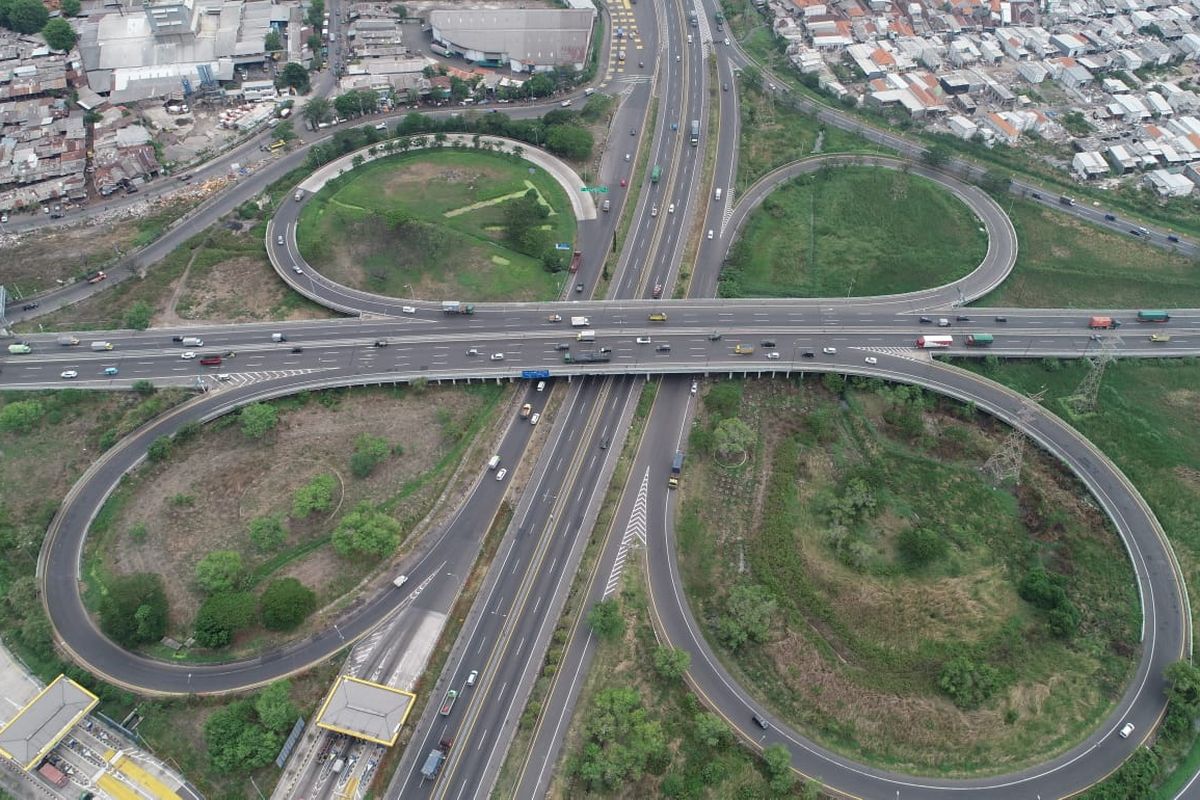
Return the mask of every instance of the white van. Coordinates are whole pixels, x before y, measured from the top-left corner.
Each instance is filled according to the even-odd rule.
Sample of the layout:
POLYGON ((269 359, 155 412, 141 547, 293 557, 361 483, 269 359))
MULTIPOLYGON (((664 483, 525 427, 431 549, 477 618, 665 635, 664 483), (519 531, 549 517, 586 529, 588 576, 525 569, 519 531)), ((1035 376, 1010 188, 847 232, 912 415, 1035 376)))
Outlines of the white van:
POLYGON ((720 201, 722 197, 722 188, 719 187, 715 189, 715 200, 720 201))
POLYGON ((492 456, 487 465, 489 470, 495 470, 498 466, 501 459, 498 454, 492 456))
POLYGON ((403 586, 408 580, 407 574, 402 574, 398 576, 393 580, 394 586, 398 588, 403 586))
POLYGON ((198 337, 184 337, 181 342, 184 347, 201 347, 205 344, 202 339, 198 337))
POLYGON ((577 341, 584 342, 595 342, 595 330, 587 330, 585 331, 580 331, 577 335, 577 341))
POLYGON ((596 89, 592 87, 587 87, 584 91, 585 96, 590 96, 595 93, 596 89))
POLYGON ((284 334, 280 333, 271 333, 271 340, 276 343, 286 342, 287 338, 284 334))
POLYGON ((415 314, 417 309, 413 306, 402 306, 402 312, 406 314, 415 314))

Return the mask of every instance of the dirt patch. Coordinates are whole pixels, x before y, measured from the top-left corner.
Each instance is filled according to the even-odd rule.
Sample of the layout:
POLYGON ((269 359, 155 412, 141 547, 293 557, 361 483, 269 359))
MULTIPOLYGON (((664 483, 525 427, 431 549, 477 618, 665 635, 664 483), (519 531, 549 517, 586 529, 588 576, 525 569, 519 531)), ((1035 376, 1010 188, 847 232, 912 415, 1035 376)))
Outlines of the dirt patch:
MULTIPOLYGON (((185 288, 177 312, 180 319, 190 321, 217 322, 238 322, 273 319, 301 320, 326 318, 331 315, 328 311, 312 304, 306 303, 287 307, 295 293, 279 279, 264 255, 246 255, 234 257, 211 266, 201 277, 191 274, 185 277, 185 288)), ((156 318, 154 325, 168 324, 168 320, 156 318)))
POLYGON ((194 567, 209 551, 227 549, 239 551, 248 570, 275 554, 257 553, 248 540, 247 523, 256 516, 283 514, 288 535, 280 553, 316 547, 276 572, 297 577, 317 592, 319 605, 327 604, 384 563, 334 557, 326 541, 339 517, 363 499, 378 503, 392 498, 391 513, 408 530, 426 514, 442 483, 422 480, 454 447, 458 433, 468 429, 488 400, 484 394, 460 388, 431 388, 424 395, 412 391, 364 390, 321 395, 327 402, 294 400, 284 406, 297 406, 282 412, 278 429, 264 442, 247 441, 236 424, 210 424, 196 440, 179 447, 167 462, 138 472, 131 495, 117 517, 105 557, 108 568, 117 575, 147 570, 163 575, 171 608, 171 634, 186 636, 202 597, 194 585, 194 567), (289 517, 293 491, 318 474, 334 474, 339 479, 334 512, 297 520, 289 517), (367 479, 349 478, 347 466, 359 434, 380 436, 403 451, 386 459, 367 479), (148 532, 141 542, 127 532, 142 523, 148 532))

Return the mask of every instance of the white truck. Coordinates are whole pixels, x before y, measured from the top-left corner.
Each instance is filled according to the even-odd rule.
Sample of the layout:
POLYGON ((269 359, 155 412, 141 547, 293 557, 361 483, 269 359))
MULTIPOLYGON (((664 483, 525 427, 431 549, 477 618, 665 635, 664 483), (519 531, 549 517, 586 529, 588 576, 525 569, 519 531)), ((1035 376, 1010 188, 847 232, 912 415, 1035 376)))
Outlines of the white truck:
POLYGON ((591 324, 589 318, 584 316, 571 316, 571 323, 572 327, 587 327, 591 324))
POLYGON ((57 338, 57 343, 61 346, 73 346, 77 345, 81 342, 77 337, 69 335, 62 335, 57 338))
POLYGON ((586 330, 584 331, 580 331, 577 335, 577 341, 584 342, 595 342, 595 330, 586 330))
POLYGON ((93 341, 90 346, 92 351, 106 351, 114 349, 114 345, 107 341, 93 341))

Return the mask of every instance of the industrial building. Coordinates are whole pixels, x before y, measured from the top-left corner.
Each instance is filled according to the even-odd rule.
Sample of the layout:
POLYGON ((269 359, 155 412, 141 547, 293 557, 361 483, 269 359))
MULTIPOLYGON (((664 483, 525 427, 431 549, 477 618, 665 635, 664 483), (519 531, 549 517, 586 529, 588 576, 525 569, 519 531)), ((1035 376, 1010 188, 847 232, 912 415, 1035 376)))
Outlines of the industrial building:
POLYGON ((515 9, 511 10, 436 10, 429 13, 429 22, 434 42, 452 56, 460 56, 470 63, 522 72, 538 72, 566 66, 581 71, 585 66, 596 15, 593 9, 515 9))

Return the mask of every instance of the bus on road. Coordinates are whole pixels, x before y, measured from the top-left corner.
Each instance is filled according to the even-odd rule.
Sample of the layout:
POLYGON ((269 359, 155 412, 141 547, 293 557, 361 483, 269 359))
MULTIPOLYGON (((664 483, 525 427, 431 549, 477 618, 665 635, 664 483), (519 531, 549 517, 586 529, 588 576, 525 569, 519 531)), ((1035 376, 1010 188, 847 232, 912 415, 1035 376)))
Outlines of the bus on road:
POLYGON ((661 177, 661 166, 655 165, 653 168, 651 175, 651 179, 652 183, 657 184, 661 177))
POLYGON ((1170 318, 1168 312, 1161 310, 1140 310, 1137 314, 1137 320, 1140 322, 1145 322, 1166 323, 1170 318))
POLYGON ((691 137, 690 142, 692 146, 697 146, 699 137, 699 120, 691 120, 691 137))

